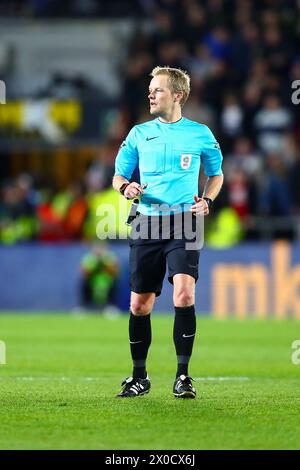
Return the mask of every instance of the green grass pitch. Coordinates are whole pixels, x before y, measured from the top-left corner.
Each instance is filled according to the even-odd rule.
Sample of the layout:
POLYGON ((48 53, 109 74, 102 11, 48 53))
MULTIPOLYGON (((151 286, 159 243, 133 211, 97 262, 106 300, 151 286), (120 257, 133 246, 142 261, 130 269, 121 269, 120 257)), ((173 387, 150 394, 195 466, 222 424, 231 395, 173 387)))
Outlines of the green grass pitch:
POLYGON ((126 315, 112 320, 103 316, 39 315, 10 315, 1 313, 0 318, 0 339, 6 343, 6 364, 0 366, 0 449, 100 449, 113 450, 160 449, 300 449, 300 366, 292 363, 292 342, 300 337, 300 323, 295 321, 253 320, 238 321, 233 319, 221 321, 211 318, 198 316, 198 326, 190 372, 197 380, 195 384, 198 394, 195 400, 173 399, 172 390, 175 368, 175 357, 172 336, 173 317, 152 314, 153 339, 148 361, 148 371, 153 385, 149 395, 131 399, 114 398, 120 389, 121 380, 132 373, 128 342, 128 319, 126 315))

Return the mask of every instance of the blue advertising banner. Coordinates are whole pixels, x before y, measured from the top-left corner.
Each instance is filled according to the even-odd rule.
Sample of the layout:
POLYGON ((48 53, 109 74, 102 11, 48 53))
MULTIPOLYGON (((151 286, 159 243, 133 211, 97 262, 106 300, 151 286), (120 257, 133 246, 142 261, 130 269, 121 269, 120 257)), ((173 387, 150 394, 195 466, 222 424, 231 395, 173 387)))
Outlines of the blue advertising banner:
MULTIPOLYGON (((282 242, 278 242, 271 244, 243 244, 234 248, 215 250, 203 247, 200 257, 199 279, 196 288, 196 307, 198 312, 211 314, 219 318, 234 317, 242 318, 249 315, 262 318, 273 316, 278 318, 289 317, 300 318, 300 246, 282 242)), ((11 310, 65 311, 76 307, 79 302, 80 262, 89 247, 81 244, 63 244, 61 245, 17 245, 9 247, 0 246, 0 310, 11 310)), ((117 285, 116 305, 123 311, 128 311, 130 297, 128 257, 129 253, 127 242, 110 243, 110 248, 117 256, 121 269, 117 285)), ((156 302, 155 312, 172 312, 172 286, 165 277, 163 292, 156 302)))

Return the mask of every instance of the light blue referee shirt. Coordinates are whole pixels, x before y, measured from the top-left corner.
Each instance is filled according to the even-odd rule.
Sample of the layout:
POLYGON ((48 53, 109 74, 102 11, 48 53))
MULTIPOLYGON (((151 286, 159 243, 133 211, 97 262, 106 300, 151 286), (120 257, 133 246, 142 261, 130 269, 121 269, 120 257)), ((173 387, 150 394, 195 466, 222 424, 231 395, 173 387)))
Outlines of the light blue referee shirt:
POLYGON ((189 209, 194 203, 193 195, 198 195, 198 180, 201 162, 203 164, 205 176, 213 176, 222 174, 222 155, 220 147, 213 134, 207 126, 182 117, 181 119, 173 123, 164 123, 158 118, 133 127, 119 149, 115 164, 115 175, 120 175, 129 180, 137 166, 139 167, 141 184, 149 184, 140 200, 139 211, 146 215, 166 215, 189 209))

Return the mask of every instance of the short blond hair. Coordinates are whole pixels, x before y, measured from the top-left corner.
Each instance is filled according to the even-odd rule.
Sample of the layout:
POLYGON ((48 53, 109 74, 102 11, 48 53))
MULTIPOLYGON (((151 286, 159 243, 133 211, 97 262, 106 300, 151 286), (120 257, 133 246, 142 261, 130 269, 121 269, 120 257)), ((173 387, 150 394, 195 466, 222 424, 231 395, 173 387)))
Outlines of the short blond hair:
POLYGON ((157 66, 151 71, 150 76, 154 77, 158 75, 167 75, 169 80, 169 86, 172 93, 175 93, 179 91, 183 92, 183 96, 180 102, 180 106, 183 107, 187 100, 189 96, 190 92, 190 77, 188 73, 178 68, 174 68, 167 66, 157 66))

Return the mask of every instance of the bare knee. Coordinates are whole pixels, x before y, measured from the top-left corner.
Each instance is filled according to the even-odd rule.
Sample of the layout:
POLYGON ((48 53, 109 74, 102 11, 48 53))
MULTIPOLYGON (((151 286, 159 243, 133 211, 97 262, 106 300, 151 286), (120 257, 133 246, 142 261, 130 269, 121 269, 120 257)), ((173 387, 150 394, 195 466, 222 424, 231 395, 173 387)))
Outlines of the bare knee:
POLYGON ((133 315, 146 315, 150 313, 153 307, 155 298, 155 294, 147 296, 141 295, 137 295, 137 294, 133 296, 132 295, 130 306, 131 311, 133 315))
POLYGON ((183 307, 190 306, 194 304, 194 295, 189 290, 185 289, 181 289, 176 292, 174 292, 174 298, 173 296, 174 305, 177 307, 183 307))

